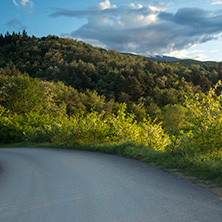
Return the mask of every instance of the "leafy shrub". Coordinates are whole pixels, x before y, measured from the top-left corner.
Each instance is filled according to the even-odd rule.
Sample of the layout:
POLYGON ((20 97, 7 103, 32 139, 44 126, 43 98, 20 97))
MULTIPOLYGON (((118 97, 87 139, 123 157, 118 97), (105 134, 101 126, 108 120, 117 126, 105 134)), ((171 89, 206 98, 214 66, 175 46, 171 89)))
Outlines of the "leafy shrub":
POLYGON ((0 143, 11 143, 23 141, 25 140, 25 135, 28 127, 21 125, 22 119, 22 117, 18 116, 11 117, 1 116, 0 119, 0 143))
POLYGON ((166 146, 170 143, 170 139, 164 132, 160 124, 156 124, 152 123, 150 117, 148 120, 144 119, 144 121, 139 123, 135 120, 135 116, 131 114, 127 114, 125 111, 127 106, 123 103, 116 115, 112 114, 113 115, 106 116, 104 112, 100 113, 96 112, 93 112, 84 117, 73 116, 70 120, 64 122, 61 128, 60 135, 57 137, 61 139, 61 142, 67 142, 71 144, 78 144, 94 142, 132 142, 136 144, 141 144, 159 150, 164 150, 166 146))
POLYGON ((121 104, 119 109, 116 114, 107 115, 104 110, 101 113, 94 111, 86 115, 81 114, 70 117, 64 116, 53 117, 46 114, 41 116, 39 113, 31 113, 23 115, 0 116, 0 123, 1 143, 10 143, 22 141, 41 142, 59 142, 71 144, 81 144, 99 142, 117 142, 121 143, 130 142, 147 146, 159 150, 164 150, 166 146, 170 143, 169 137, 164 132, 160 124, 156 124, 148 117, 141 122, 137 123, 135 115, 126 113, 126 104, 121 104))
POLYGON ((206 97, 200 98, 200 94, 196 94, 193 98, 190 99, 186 96, 186 105, 189 110, 189 114, 187 119, 191 125, 189 133, 183 134, 180 143, 182 148, 188 152, 203 152, 208 153, 217 152, 221 150, 222 140, 222 107, 221 109, 222 93, 218 96, 215 91, 222 85, 220 81, 216 85, 214 89, 211 89, 206 97), (188 147, 185 149, 185 145, 188 147))
POLYGON ((187 108, 181 105, 177 104, 173 105, 168 105, 164 107, 163 108, 161 112, 162 118, 163 124, 162 122, 163 127, 167 129, 167 131, 174 134, 179 132, 182 129, 189 127, 189 125, 187 121, 186 122, 186 117, 188 110, 187 108))

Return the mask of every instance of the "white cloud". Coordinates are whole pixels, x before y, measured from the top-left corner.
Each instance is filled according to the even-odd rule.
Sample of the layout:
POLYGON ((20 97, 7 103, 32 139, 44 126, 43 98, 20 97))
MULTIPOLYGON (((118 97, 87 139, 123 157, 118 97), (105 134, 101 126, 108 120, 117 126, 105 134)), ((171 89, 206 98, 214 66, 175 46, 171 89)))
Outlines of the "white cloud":
POLYGON ((104 2, 99 3, 99 8, 103 10, 112 8, 116 8, 116 5, 111 5, 110 1, 109 0, 105 0, 104 2))
POLYGON ((21 0, 21 5, 23 6, 27 6, 30 5, 28 6, 33 7, 34 4, 33 3, 31 0, 21 0))
POLYGON ((187 50, 178 50, 180 51, 176 50, 174 51, 169 52, 171 53, 164 53, 163 55, 165 56, 174 57, 182 59, 185 59, 190 58, 189 53, 191 53, 187 50))
POLYGON ((211 50, 210 53, 215 53, 219 51, 220 50, 211 50))
POLYGON ((149 8, 151 11, 156 12, 165 11, 165 7, 161 6, 156 6, 150 5, 149 8))
POLYGON ((134 3, 130 3, 129 7, 133 9, 139 9, 144 7, 140 4, 136 5, 134 3))
POLYGON ((137 13, 136 12, 133 16, 127 15, 128 14, 124 15, 118 19, 120 23, 121 24, 122 24, 125 29, 131 29, 135 28, 135 29, 148 26, 149 25, 156 22, 157 20, 157 15, 155 14, 151 14, 145 15, 137 13))
MULTIPOLYGON (((151 5, 147 7, 137 4, 132 3, 123 7, 117 7, 116 5, 112 5, 109 0, 107 0, 97 5, 96 7, 85 10, 79 10, 57 9, 50 16, 54 17, 63 16, 81 18, 85 18, 89 21, 80 27, 80 28, 64 35, 79 39, 89 39, 101 45, 106 45, 106 48, 111 48, 119 51, 132 52, 145 55, 160 54, 168 53, 169 56, 185 57, 193 52, 186 52, 186 50, 196 44, 204 43, 216 39, 218 34, 222 33, 222 11, 209 11, 198 8, 180 8, 176 13, 167 12, 166 5, 161 4, 155 5, 151 5)), ((193 55, 199 53, 199 58, 203 58, 202 51, 194 51, 193 55)))
POLYGON ((193 59, 202 61, 207 59, 208 57, 204 54, 199 54, 193 57, 190 57, 193 59))
POLYGON ((32 0, 21 0, 20 3, 16 3, 18 2, 15 0, 13 0, 14 5, 18 7, 21 5, 21 6, 25 7, 26 6, 33 7, 34 3, 33 4, 32 0))
POLYGON ((222 1, 214 1, 210 4, 213 5, 218 5, 222 4, 222 1))
POLYGON ((195 50, 191 51, 187 50, 178 50, 180 51, 175 50, 177 51, 172 51, 169 53, 165 53, 164 56, 175 57, 181 59, 193 59, 202 61, 206 59, 208 57, 204 54, 200 52, 205 52, 202 50, 195 50))
POLYGON ((164 11, 169 7, 173 5, 173 3, 171 2, 167 3, 158 3, 154 5, 149 5, 149 9, 154 12, 159 12, 164 11))
POLYGON ((193 50, 188 53, 192 54, 199 53, 203 53, 205 51, 203 50, 193 50))
POLYGON ((13 0, 13 2, 15 6, 19 6, 17 2, 15 1, 17 0, 13 0))

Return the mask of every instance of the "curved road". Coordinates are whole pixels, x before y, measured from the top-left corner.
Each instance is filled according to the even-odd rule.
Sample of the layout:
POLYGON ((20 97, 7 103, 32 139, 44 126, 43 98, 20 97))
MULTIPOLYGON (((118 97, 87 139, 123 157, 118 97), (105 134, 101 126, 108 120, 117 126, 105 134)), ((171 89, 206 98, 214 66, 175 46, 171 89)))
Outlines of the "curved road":
POLYGON ((222 214, 222 201, 216 196, 205 189, 195 185, 143 163, 137 161, 111 155, 71 150, 48 149, 38 148, 9 148, 5 149, 0 149, 0 221, 5 222, 121 222, 194 222, 198 221, 203 222, 221 222, 222 214))

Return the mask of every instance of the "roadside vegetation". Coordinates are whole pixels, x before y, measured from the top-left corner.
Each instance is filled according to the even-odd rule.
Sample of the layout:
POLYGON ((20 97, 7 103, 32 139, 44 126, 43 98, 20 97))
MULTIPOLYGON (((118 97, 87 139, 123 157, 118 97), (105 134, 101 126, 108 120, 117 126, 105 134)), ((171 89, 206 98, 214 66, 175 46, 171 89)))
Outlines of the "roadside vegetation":
POLYGON ((0 36, 0 139, 1 147, 12 146, 29 146, 70 148, 103 152, 122 155, 158 165, 166 169, 177 169, 205 180, 210 180, 222 186, 222 114, 221 103, 222 99, 221 88, 222 64, 200 66, 196 65, 186 66, 176 63, 169 63, 152 61, 146 58, 121 54, 112 50, 108 51, 73 40, 62 39, 54 36, 39 39, 35 37, 29 37, 24 33, 0 36))

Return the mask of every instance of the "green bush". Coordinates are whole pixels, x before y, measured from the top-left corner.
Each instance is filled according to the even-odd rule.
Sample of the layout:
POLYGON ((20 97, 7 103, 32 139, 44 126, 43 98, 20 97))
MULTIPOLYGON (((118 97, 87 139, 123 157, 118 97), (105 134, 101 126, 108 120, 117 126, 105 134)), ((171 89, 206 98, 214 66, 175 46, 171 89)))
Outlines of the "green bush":
POLYGON ((160 124, 152 123, 150 118, 148 116, 148 120, 144 119, 144 121, 139 123, 135 120, 135 116, 131 114, 127 114, 125 111, 127 106, 123 103, 116 115, 113 114, 106 117, 105 112, 100 113, 96 112, 93 112, 84 117, 85 116, 74 116, 62 124, 60 133, 58 136, 61 142, 66 142, 70 144, 81 144, 95 142, 131 142, 137 144, 141 144, 159 150, 164 150, 165 148, 170 142, 169 136, 165 134, 160 124))
POLYGON ((23 141, 38 142, 55 142, 73 144, 83 144, 99 142, 119 142, 117 143, 131 142, 135 144, 139 144, 159 150, 165 150, 165 148, 170 142, 169 136, 165 134, 160 124, 154 124, 149 117, 138 123, 135 118, 135 115, 126 113, 126 105, 122 104, 116 114, 107 115, 104 110, 101 113, 94 111, 86 115, 77 115, 70 117, 65 116, 55 117, 47 115, 41 115, 38 113, 31 113, 23 115, 0 116, 0 123, 1 143, 10 143, 23 141))
POLYGON ((187 120, 190 124, 190 128, 189 133, 182 133, 179 140, 180 144, 179 146, 184 152, 191 153, 197 153, 202 152, 207 154, 220 151, 222 146, 222 107, 221 109, 222 93, 218 96, 215 91, 222 85, 219 81, 213 90, 212 88, 207 95, 202 98, 198 93, 191 99, 187 97, 185 103, 190 113, 187 116, 187 120))
POLYGON ((22 119, 23 118, 19 116, 9 117, 1 116, 0 119, 0 143, 9 143, 20 142, 25 140, 25 135, 28 127, 21 125, 22 119))
POLYGON ((189 127, 189 123, 186 121, 187 111, 188 113, 188 108, 178 104, 174 104, 176 105, 168 105, 164 107, 163 108, 161 111, 163 126, 169 133, 173 133, 174 134, 179 132, 180 130, 185 128, 185 129, 189 127))

